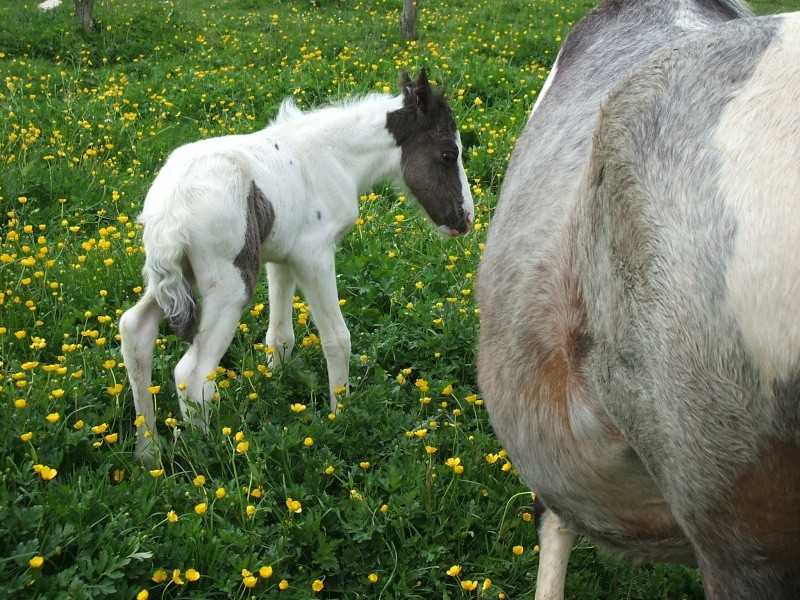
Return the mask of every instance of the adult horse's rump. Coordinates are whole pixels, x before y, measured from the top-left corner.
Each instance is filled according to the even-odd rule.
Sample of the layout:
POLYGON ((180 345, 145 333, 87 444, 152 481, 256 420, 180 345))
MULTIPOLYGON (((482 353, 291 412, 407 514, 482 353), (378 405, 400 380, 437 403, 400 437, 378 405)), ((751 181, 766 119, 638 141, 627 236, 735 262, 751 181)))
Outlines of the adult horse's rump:
POLYGON ((608 548, 641 560, 697 562, 708 598, 800 598, 800 308, 800 262, 795 259, 800 240, 800 15, 752 18, 738 2, 642 2, 605 2, 578 24, 567 40, 513 155, 492 225, 478 282, 481 321, 479 380, 494 427, 523 477, 547 508, 540 524, 541 563, 536 598, 563 597, 564 572, 575 533, 585 534, 608 548))

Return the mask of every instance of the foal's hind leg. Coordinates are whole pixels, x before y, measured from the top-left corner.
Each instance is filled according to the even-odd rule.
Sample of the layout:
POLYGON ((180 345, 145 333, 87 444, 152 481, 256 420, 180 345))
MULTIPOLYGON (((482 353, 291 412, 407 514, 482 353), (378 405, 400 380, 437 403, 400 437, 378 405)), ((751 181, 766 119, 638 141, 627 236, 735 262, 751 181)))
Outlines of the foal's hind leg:
POLYGON ((218 364, 231 342, 243 311, 250 297, 239 271, 232 263, 218 261, 203 267, 202 271, 192 264, 199 293, 202 299, 201 312, 198 329, 189 349, 181 359, 175 369, 175 379, 178 390, 181 413, 186 421, 207 431, 209 411, 209 404, 215 393, 214 377, 218 364))
POLYGON ((148 464, 153 461, 154 450, 151 446, 156 429, 153 398, 150 392, 154 349, 159 329, 159 324, 164 315, 153 294, 148 290, 142 298, 130 309, 123 314, 118 324, 121 336, 121 350, 133 395, 136 414, 144 416, 144 423, 137 426, 137 443, 135 454, 138 459, 148 464))

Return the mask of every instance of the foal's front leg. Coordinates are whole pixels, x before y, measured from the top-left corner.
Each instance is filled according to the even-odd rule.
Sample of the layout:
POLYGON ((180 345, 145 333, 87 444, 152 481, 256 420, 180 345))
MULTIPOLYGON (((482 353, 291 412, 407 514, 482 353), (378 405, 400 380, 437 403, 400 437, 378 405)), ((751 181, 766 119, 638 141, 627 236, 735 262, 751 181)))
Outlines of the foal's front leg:
POLYGON ((331 411, 335 413, 338 409, 337 392, 349 393, 349 364, 351 348, 350 334, 344 321, 339 304, 336 282, 333 249, 310 255, 297 269, 297 275, 300 287, 310 306, 312 318, 319 332, 320 340, 326 360, 328 373, 331 411))
POLYGON ((267 263, 267 267, 269 307, 269 323, 265 341, 267 347, 273 349, 268 361, 269 367, 284 363, 290 356, 295 342, 292 318, 292 310, 293 300, 296 284, 292 268, 287 263, 267 263))

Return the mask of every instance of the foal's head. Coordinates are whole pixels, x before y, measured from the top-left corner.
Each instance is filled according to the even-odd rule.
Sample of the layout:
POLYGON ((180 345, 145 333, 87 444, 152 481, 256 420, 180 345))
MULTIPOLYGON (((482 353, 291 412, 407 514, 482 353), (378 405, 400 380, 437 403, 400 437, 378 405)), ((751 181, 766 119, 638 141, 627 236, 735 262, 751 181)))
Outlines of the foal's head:
POLYGON ((465 233, 471 228, 474 216, 474 208, 471 192, 461 160, 462 149, 460 135, 451 111, 441 91, 432 89, 423 68, 413 82, 405 71, 401 72, 399 83, 403 97, 403 108, 388 114, 387 127, 401 149, 402 175, 404 182, 442 233, 453 236, 465 233))

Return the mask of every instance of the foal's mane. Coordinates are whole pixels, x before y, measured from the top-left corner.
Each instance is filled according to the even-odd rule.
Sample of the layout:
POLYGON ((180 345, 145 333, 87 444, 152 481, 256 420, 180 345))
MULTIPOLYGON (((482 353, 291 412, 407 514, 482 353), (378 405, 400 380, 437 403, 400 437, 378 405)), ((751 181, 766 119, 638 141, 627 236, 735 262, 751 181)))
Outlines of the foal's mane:
POLYGON ((273 121, 273 124, 286 124, 308 118, 323 112, 334 110, 348 110, 360 105, 368 103, 372 101, 383 101, 391 97, 389 94, 379 93, 369 93, 369 94, 343 99, 318 106, 305 111, 300 108, 294 98, 290 96, 284 99, 281 104, 277 115, 273 121))

